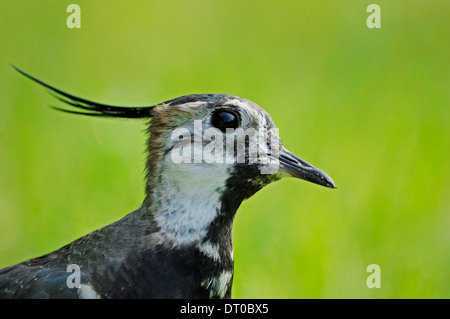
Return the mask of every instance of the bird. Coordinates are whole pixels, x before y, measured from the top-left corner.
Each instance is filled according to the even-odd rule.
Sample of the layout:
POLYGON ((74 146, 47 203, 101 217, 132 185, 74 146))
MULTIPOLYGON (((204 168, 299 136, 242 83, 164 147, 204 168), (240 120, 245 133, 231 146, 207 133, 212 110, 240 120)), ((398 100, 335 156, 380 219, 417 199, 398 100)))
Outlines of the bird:
POLYGON ((142 119, 147 121, 148 127, 145 196, 140 207, 115 222, 92 232, 48 254, 0 269, 0 298, 79 299, 143 299, 151 298, 191 299, 230 299, 234 274, 234 253, 232 241, 233 221, 240 204, 268 184, 286 177, 293 177, 331 188, 337 187, 327 174, 287 150, 282 143, 273 120, 265 110, 255 103, 241 97, 225 94, 190 94, 150 106, 119 106, 99 103, 75 96, 52 86, 13 66, 18 72, 47 89, 50 94, 63 103, 64 107, 53 107, 61 111, 95 117, 142 119))

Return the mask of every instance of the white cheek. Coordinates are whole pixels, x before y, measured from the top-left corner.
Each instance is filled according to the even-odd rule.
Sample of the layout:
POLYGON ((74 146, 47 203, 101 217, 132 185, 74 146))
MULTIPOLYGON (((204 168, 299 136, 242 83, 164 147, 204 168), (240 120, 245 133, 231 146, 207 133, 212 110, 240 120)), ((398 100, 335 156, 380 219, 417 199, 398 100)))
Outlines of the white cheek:
POLYGON ((187 194, 190 193, 194 195, 193 193, 212 192, 225 187, 227 179, 230 177, 230 172, 232 165, 228 165, 223 163, 215 163, 209 164, 203 163, 199 164, 193 163, 175 163, 168 159, 163 165, 163 168, 168 176, 168 180, 182 192, 187 194))

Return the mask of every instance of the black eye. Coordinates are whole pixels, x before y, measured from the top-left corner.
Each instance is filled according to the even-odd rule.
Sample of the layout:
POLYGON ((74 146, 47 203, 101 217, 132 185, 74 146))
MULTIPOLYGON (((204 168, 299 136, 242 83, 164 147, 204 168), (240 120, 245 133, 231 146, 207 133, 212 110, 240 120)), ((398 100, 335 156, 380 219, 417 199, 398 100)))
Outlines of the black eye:
POLYGON ((211 124, 215 127, 219 129, 223 132, 225 132, 227 128, 229 128, 236 129, 239 125, 238 117, 234 114, 228 111, 220 110, 222 111, 217 111, 212 115, 211 120, 211 124))

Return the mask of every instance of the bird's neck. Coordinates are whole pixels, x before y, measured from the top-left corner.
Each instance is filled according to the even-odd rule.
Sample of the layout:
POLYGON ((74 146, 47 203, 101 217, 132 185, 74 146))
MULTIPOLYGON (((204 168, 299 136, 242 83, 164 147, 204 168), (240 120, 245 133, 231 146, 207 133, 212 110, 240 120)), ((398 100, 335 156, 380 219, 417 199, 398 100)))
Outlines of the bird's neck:
POLYGON ((179 183, 180 179, 185 180, 185 176, 181 177, 167 174, 161 176, 147 197, 144 203, 151 213, 151 217, 157 229, 157 235, 162 244, 173 248, 196 247, 207 256, 217 261, 233 260, 233 251, 231 237, 233 220, 237 209, 242 201, 238 199, 234 200, 233 204, 225 203, 226 197, 226 185, 217 184, 216 187, 190 179, 185 183, 179 183))

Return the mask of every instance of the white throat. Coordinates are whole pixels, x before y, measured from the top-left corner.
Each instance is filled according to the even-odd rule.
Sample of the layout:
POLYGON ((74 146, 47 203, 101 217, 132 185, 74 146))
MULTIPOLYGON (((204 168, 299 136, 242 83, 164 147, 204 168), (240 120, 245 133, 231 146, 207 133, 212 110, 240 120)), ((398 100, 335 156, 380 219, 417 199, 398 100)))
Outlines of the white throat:
POLYGON ((161 162, 164 174, 159 182, 159 187, 154 190, 154 200, 156 211, 154 215, 155 220, 160 230, 158 233, 160 237, 166 244, 170 243, 173 247, 185 245, 196 245, 205 244, 203 248, 211 251, 211 247, 205 248, 212 245, 204 242, 210 226, 221 211, 222 206, 221 199, 222 193, 225 187, 229 174, 224 166, 220 169, 214 164, 209 165, 189 163, 176 164, 168 160, 161 162))
POLYGON ((159 200, 162 206, 155 215, 155 220, 160 229, 160 234, 164 234, 173 246, 199 243, 205 238, 209 227, 221 210, 220 196, 219 192, 187 194, 181 192, 174 186, 167 185, 167 187, 162 187, 159 200))

